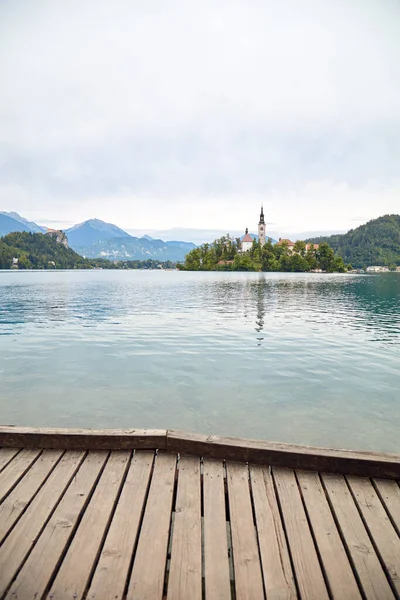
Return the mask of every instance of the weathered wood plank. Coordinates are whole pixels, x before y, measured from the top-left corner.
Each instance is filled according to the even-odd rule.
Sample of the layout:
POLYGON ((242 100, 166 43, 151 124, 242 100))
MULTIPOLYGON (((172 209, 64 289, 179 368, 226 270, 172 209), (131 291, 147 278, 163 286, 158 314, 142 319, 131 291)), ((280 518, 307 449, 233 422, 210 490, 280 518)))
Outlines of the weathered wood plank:
POLYGON ((107 530, 111 515, 125 476, 131 454, 127 451, 113 451, 110 456, 73 539, 59 570, 51 587, 52 598, 56 600, 79 599, 83 597, 85 591, 96 563, 97 557, 101 548, 101 543, 107 530))
POLYGON ((162 600, 165 573, 168 542, 169 535, 176 466, 176 455, 159 453, 155 461, 155 465, 144 516, 126 600, 162 600))
POLYGON ((75 450, 79 449, 88 450, 132 450, 137 448, 146 449, 166 449, 166 430, 144 429, 71 429, 49 428, 39 428, 0 426, 0 446, 20 448, 46 448, 75 450))
POLYGON ((400 456, 396 455, 318 448, 246 439, 203 435, 178 431, 167 430, 167 450, 171 452, 183 453, 212 458, 233 461, 302 469, 361 475, 400 479, 400 456))
POLYGON ((8 465, 0 474, 0 502, 3 501, 9 492, 23 477, 38 457, 40 453, 40 450, 22 450, 8 465))
POLYGON ((381 500, 386 508, 394 524, 398 534, 400 535, 400 488, 396 481, 381 479, 375 479, 374 483, 381 500))
POLYGON ((272 469, 275 480, 291 555, 296 578, 301 597, 310 600, 328 600, 329 597, 308 523, 294 473, 293 471, 284 469, 272 469))
POLYGON ((372 537, 378 552, 385 566, 391 582, 399 595, 400 593, 400 539, 395 530, 387 514, 385 509, 372 484, 368 478, 356 477, 348 477, 348 482, 363 517, 364 522, 372 537))
POLYGON ((203 435, 170 430, 110 429, 99 430, 83 429, 32 428, 24 427, 0 426, 0 446, 20 448, 93 449, 123 450, 142 449, 161 449, 179 453, 226 460, 285 467, 387 478, 400 479, 400 455, 327 449, 268 442, 246 439, 203 435))
POLYGON ((266 596, 270 600, 294 600, 297 596, 293 574, 287 545, 273 483, 272 476, 268 467, 255 466, 251 465, 250 470, 251 482, 259 546, 260 550, 266 596))
POLYGON ((10 584, 18 569, 22 564, 54 509, 77 470, 85 455, 84 452, 76 452, 70 451, 64 455, 46 482, 4 542, 0 549, 0 598, 10 584))
POLYGON ((62 455, 63 451, 59 450, 45 450, 42 454, 31 467, 22 480, 6 498, 0 506, 0 545, 8 532, 19 518, 21 514, 24 510, 55 466, 62 455))
POLYGON ((233 559, 235 574, 235 587, 237 600, 258 600, 264 596, 260 559, 256 534, 253 518, 249 482, 248 465, 233 463, 227 463, 227 479, 233 554, 233 559))
MULTIPOLYGON (((44 529, 9 591, 6 598, 12 600, 34 600, 43 596, 62 557, 64 550, 74 533, 78 519, 85 507, 93 487, 109 454, 105 451, 89 453, 70 484, 63 497, 44 529)), ((88 536, 88 543, 92 537, 88 536)))
POLYGON ((96 599, 111 598, 115 600, 122 600, 131 560, 137 543, 139 529, 144 509, 144 505, 149 484, 154 457, 154 452, 146 451, 137 451, 133 457, 111 525, 97 565, 87 597, 91 600, 96 599))
POLYGON ((343 545, 322 486, 318 473, 299 471, 297 473, 299 483, 320 556, 322 561, 333 599, 342 600, 361 600, 361 595, 347 555, 343 545))
POLYGON ((204 550, 205 572, 205 590, 206 600, 231 600, 231 592, 228 551, 226 514, 223 461, 215 461, 207 458, 204 462, 203 481, 204 505, 204 550))
POLYGON ((0 448, 0 472, 3 470, 20 450, 19 448, 0 448))
POLYGON ((167 600, 202 600, 202 561, 201 516, 200 462, 200 458, 191 457, 182 457, 179 463, 177 497, 176 502, 174 528, 173 532, 170 569, 168 583, 167 600))
POLYGON ((343 476, 331 474, 321 474, 322 480, 334 513, 363 590, 366 600, 393 600, 394 596, 392 592, 368 534, 343 476))

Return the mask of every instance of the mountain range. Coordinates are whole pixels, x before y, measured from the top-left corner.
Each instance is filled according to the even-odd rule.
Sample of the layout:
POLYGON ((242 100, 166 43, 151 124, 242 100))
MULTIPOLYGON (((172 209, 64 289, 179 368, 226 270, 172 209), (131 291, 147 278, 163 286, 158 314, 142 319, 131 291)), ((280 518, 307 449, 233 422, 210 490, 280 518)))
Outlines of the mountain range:
MULTIPOLYGON (((147 235, 140 238, 133 236, 116 226, 97 219, 91 219, 65 230, 70 247, 79 254, 88 258, 102 258, 110 260, 142 260, 151 259, 163 261, 182 261, 187 253, 197 246, 191 242, 171 241, 166 242, 162 240, 152 238, 147 235)), ((48 229, 25 219, 15 212, 0 212, 0 238, 12 232, 20 232, 25 231, 33 233, 45 233, 48 229)))

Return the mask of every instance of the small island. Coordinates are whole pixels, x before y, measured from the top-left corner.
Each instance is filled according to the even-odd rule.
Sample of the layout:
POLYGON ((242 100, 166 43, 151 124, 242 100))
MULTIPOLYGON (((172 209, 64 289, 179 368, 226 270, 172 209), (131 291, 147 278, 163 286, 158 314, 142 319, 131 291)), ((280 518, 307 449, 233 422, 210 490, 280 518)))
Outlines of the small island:
POLYGON ((308 243, 299 240, 294 243, 287 239, 280 239, 276 243, 270 238, 266 238, 263 208, 262 206, 258 228, 258 238, 251 237, 246 227, 245 235, 241 238, 233 238, 228 234, 210 244, 206 243, 190 251, 186 256, 183 264, 178 264, 178 269, 189 271, 249 271, 280 272, 334 272, 343 273, 351 269, 351 265, 345 265, 341 256, 336 255, 332 248, 325 242, 318 244, 308 243))

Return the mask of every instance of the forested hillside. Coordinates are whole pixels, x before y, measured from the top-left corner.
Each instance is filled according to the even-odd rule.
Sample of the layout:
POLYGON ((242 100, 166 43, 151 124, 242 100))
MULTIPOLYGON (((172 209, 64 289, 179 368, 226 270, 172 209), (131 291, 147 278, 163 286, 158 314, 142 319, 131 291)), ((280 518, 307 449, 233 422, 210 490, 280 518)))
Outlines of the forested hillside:
POLYGON ((13 268, 24 269, 91 269, 95 268, 108 269, 156 269, 160 268, 169 269, 175 268, 175 263, 171 261, 161 261, 149 259, 141 260, 110 261, 105 259, 86 259, 57 241, 52 236, 41 234, 34 234, 27 232, 16 232, 0 238, 0 269, 9 269, 13 268), (13 265, 13 259, 18 259, 17 263, 13 265))
POLYGON ((354 268, 362 268, 366 266, 377 265, 391 266, 400 265, 400 215, 393 214, 380 217, 354 229, 351 230, 345 234, 340 234, 327 237, 319 237, 311 238, 305 241, 316 243, 327 242, 343 259, 345 263, 351 263, 354 268))
POLYGON ((57 242, 49 236, 39 233, 19 232, 15 232, 0 238, 0 269, 10 269, 13 262, 13 258, 18 258, 18 268, 23 269, 41 269, 56 268, 60 269, 83 268, 92 268, 92 264, 74 251, 57 242))

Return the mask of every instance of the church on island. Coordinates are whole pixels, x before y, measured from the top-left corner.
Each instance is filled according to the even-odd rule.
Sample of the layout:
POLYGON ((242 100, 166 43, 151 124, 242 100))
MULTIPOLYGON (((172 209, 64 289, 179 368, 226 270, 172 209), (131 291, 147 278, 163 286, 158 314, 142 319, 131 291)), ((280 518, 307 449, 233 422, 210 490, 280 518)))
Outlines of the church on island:
MULTIPOLYGON (((265 221, 264 217, 263 206, 261 206, 260 220, 258 226, 258 239, 262 247, 266 241, 265 232, 265 221)), ((249 251, 252 247, 253 242, 253 238, 251 236, 248 232, 248 228, 246 228, 244 237, 241 240, 241 252, 245 252, 249 251)))
MULTIPOLYGON (((263 209, 263 205, 261 205, 261 209, 260 218, 258 225, 258 240, 261 246, 264 246, 266 242, 265 221, 263 209)), ((251 250, 253 243, 253 239, 246 228, 244 237, 241 240, 241 252, 246 252, 251 250)), ((289 239, 283 238, 285 239, 279 238, 278 245, 286 245, 290 253, 294 252, 295 243, 289 239)), ((307 251, 311 249, 311 246, 314 250, 318 250, 319 244, 311 244, 309 243, 305 245, 305 250, 307 251)))

